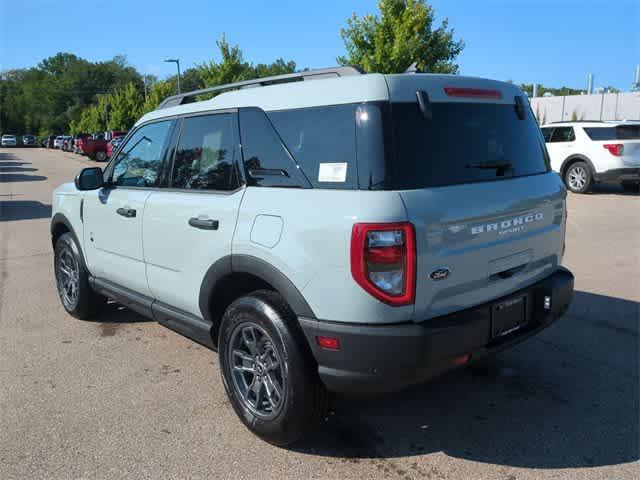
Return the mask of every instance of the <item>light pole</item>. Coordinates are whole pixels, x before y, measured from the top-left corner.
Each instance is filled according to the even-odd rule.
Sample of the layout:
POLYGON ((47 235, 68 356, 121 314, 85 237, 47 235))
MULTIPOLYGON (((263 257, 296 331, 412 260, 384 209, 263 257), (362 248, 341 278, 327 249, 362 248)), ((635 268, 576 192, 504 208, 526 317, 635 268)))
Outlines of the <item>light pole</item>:
POLYGON ((182 93, 181 92, 180 79, 181 74, 180 71, 180 64, 179 59, 166 59, 163 61, 170 63, 176 63, 177 67, 178 76, 177 77, 177 84, 178 94, 182 93))

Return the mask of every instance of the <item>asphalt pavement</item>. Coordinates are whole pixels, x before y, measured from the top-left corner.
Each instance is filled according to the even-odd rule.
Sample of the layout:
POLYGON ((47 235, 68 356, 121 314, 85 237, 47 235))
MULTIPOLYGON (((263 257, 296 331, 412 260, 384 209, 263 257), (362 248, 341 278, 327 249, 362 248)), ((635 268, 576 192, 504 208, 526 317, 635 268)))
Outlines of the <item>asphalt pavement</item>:
POLYGON ((14 148, 0 150, 0 479, 143 479, 200 478, 223 479, 553 479, 640 479, 639 330, 640 312, 640 195, 626 194, 616 186, 599 187, 592 195, 570 195, 566 263, 576 276, 576 293, 569 313, 543 333, 498 356, 491 364, 455 371, 425 385, 384 397, 335 399, 333 412, 314 435, 291 448, 278 448, 260 441, 244 428, 227 401, 218 366, 217 354, 114 303, 94 321, 79 321, 66 314, 59 302, 53 280, 50 234, 51 194, 55 186, 71 180, 82 167, 96 164, 83 157, 58 151, 14 148))

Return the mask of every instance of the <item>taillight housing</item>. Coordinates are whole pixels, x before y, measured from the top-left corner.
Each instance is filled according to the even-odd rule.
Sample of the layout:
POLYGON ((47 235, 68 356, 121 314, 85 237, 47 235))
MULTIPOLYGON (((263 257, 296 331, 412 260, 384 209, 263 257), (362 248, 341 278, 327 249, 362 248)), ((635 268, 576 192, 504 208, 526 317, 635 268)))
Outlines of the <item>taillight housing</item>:
POLYGON ((415 295, 416 254, 415 245, 415 231, 413 225, 407 221, 400 223, 358 223, 353 226, 351 241, 351 272, 354 279, 362 288, 374 297, 387 304, 394 306, 406 305, 414 303, 415 295))
POLYGON ((624 145, 622 144, 604 144, 603 147, 609 151, 612 155, 617 156, 622 156, 624 149, 624 145))

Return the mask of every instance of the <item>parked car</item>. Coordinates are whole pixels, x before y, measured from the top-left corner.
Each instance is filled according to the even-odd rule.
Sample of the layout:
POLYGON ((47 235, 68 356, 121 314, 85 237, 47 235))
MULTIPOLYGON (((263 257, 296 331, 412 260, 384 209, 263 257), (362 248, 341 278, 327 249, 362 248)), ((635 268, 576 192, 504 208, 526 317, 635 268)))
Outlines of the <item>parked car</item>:
POLYGON ((56 137, 55 135, 51 135, 45 138, 45 148, 54 148, 54 144, 56 137))
POLYGON ((107 160, 107 142, 102 134, 95 134, 97 135, 84 137, 79 143, 80 153, 88 156, 90 159, 102 162, 107 160))
POLYGON ((69 136, 64 138, 62 148, 63 151, 72 152, 73 150, 74 138, 71 136, 69 136))
POLYGON ((61 149, 64 141, 64 136, 60 135, 59 135, 55 137, 53 144, 53 148, 61 149))
POLYGON ((125 131, 121 131, 114 130, 106 132, 105 138, 108 140, 111 140, 115 138, 127 136, 125 135, 129 132, 125 131))
POLYGON ((566 190, 560 178, 550 170, 543 138, 521 89, 508 83, 454 75, 363 75, 350 66, 240 82, 207 90, 220 94, 209 100, 186 104, 198 91, 171 97, 140 119, 105 169, 90 167, 53 193, 51 229, 57 287, 63 307, 77 318, 92 318, 109 297, 217 351, 222 378, 231 405, 247 428, 269 442, 281 445, 295 441, 326 414, 328 391, 357 394, 394 391, 503 350, 548 327, 567 310, 573 294, 573 275, 562 267, 566 221, 566 190))
POLYGON ((545 125, 541 127, 550 157, 552 169, 560 174, 568 189, 576 193, 587 193, 595 183, 620 183, 625 190, 638 192, 640 184, 640 124, 633 122, 608 122, 584 121, 582 122, 563 122, 545 125))
POLYGON ((81 154, 82 152, 82 148, 81 148, 84 138, 90 137, 90 134, 82 133, 73 136, 73 153, 81 154))
POLYGON ((37 146, 37 140, 35 135, 26 134, 28 135, 22 135, 22 140, 23 146, 28 147, 33 147, 37 146))
POLYGON ((110 158, 112 157, 113 153, 117 148, 124 138, 124 136, 118 136, 113 138, 107 142, 107 157, 110 158))
POLYGON ((13 147, 17 146, 17 142, 16 137, 15 135, 7 134, 3 134, 0 140, 0 146, 5 147, 13 147))

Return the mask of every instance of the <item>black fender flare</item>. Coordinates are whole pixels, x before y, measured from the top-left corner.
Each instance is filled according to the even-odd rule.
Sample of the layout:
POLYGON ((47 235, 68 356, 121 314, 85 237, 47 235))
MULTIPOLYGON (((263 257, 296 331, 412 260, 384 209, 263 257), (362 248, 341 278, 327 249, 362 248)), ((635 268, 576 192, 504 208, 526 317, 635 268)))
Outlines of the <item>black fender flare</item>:
POLYGON ((583 161, 589 165, 593 177, 595 180, 596 172, 595 167, 590 159, 584 155, 580 154, 572 154, 564 160, 561 166, 560 170, 560 174, 564 182, 564 176, 569 165, 575 161, 583 161))
POLYGON ((61 213, 56 213, 52 218, 50 225, 50 230, 52 241, 52 246, 55 251, 55 245, 53 242, 53 236, 54 236, 56 227, 60 225, 64 225, 73 238, 79 251, 82 263, 84 268, 89 272, 86 263, 82 244, 77 237, 76 233, 67 217, 61 213))
POLYGON ((199 294, 199 308, 204 319, 213 324, 215 322, 210 307, 210 303, 215 289, 226 276, 235 273, 246 273, 254 276, 264 281, 278 291, 296 315, 311 318, 315 318, 313 311, 301 293, 289 278, 274 266, 256 256, 241 254, 231 254, 219 259, 209 267, 202 282, 199 294))

